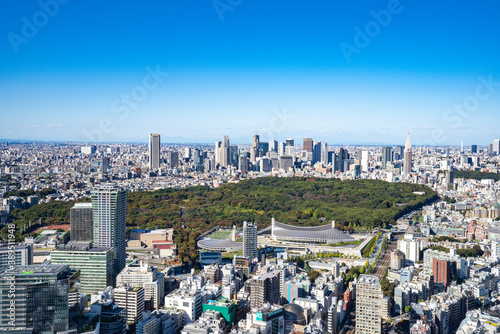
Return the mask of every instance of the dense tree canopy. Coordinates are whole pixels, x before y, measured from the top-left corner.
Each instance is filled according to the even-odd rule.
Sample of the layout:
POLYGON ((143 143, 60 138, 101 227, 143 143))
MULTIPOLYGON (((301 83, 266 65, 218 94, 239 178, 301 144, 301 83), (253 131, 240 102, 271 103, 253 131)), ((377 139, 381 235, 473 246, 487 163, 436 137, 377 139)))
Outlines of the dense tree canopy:
MULTIPOLYGON (((127 229, 138 228, 164 228, 175 227, 175 239, 182 259, 188 261, 195 258, 196 241, 200 234, 214 226, 224 226, 241 225, 244 220, 258 223, 260 229, 270 224, 272 216, 281 222, 294 225, 311 226, 335 220, 338 228, 345 230, 372 230, 377 227, 387 227, 403 215, 437 199, 437 194, 426 186, 406 183, 391 183, 375 180, 356 180, 285 178, 268 177, 242 181, 235 184, 225 184, 219 188, 197 187, 128 193, 127 229), (424 196, 414 193, 425 192, 424 196)), ((14 211, 13 218, 17 226, 21 226, 29 221, 35 222, 42 216, 42 225, 69 222, 69 210, 73 202, 51 202, 20 211, 14 211)))
POLYGON ((476 171, 459 170, 455 170, 454 172, 454 176, 455 178, 474 179, 479 179, 477 180, 486 179, 492 179, 496 181, 500 181, 500 174, 476 171))

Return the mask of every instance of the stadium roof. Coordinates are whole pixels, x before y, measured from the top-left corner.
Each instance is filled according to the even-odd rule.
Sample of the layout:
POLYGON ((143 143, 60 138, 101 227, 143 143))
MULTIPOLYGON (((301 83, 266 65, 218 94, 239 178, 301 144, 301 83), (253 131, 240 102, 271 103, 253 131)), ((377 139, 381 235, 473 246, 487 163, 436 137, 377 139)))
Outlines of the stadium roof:
POLYGON ((311 227, 302 227, 283 224, 273 220, 272 227, 272 237, 276 239, 305 242, 317 242, 332 243, 354 241, 355 239, 341 231, 333 227, 333 224, 329 224, 311 227))
POLYGON ((203 239, 198 241, 198 246, 203 249, 213 251, 232 251, 241 250, 243 247, 243 243, 239 242, 231 241, 232 240, 226 238, 222 240, 218 239, 203 239))

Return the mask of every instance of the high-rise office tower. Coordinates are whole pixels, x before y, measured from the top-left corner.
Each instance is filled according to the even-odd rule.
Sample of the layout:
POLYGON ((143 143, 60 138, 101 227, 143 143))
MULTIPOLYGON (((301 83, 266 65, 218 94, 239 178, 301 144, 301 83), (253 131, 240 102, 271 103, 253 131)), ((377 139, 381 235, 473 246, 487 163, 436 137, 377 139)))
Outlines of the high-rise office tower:
POLYGON ((286 144, 283 142, 279 142, 278 145, 278 155, 281 156, 285 155, 286 151, 285 152, 286 144))
POLYGON ((499 141, 498 139, 493 141, 493 152, 495 155, 499 155, 500 153, 500 139, 499 141))
POLYGON ((230 141, 228 136, 224 136, 221 147, 220 154, 220 162, 221 166, 226 167, 228 167, 229 163, 229 155, 230 145, 230 141))
POLYGON ((114 265, 113 278, 125 267, 126 255, 126 212, 127 192, 113 184, 104 184, 94 189, 91 194, 93 211, 93 243, 95 247, 109 247, 113 248, 114 265))
POLYGON ((294 147, 294 139, 290 138, 287 138, 285 142, 285 145, 288 146, 294 147))
POLYGON ((328 152, 328 163, 331 163, 333 168, 332 172, 336 172, 339 171, 340 166, 338 163, 338 154, 332 151, 328 152))
POLYGON ((172 169, 176 168, 178 167, 179 157, 179 153, 176 151, 169 151, 167 154, 167 163, 169 168, 172 169))
POLYGON ((266 155, 269 151, 269 143, 265 142, 260 142, 259 145, 259 156, 262 157, 266 156, 266 155))
POLYGON ((339 155, 341 156, 342 160, 348 160, 350 159, 350 155, 347 150, 348 149, 345 149, 341 147, 340 149, 339 147, 339 155))
POLYGON ((325 163, 323 164, 328 164, 328 144, 325 140, 321 145, 321 162, 325 163))
POLYGON ((204 158, 203 151, 198 148, 195 148, 193 152, 193 163, 195 166, 202 165, 203 165, 204 158))
POLYGON ((101 161, 102 167, 102 171, 105 172, 109 171, 110 167, 111 167, 110 164, 110 158, 108 157, 103 157, 101 161))
POLYGON ((345 165, 344 161, 345 161, 349 160, 350 156, 347 150, 341 147, 340 149, 339 147, 338 160, 338 167, 340 172, 346 172, 345 165))
POLYGON ((313 142, 312 138, 304 138, 303 141, 303 150, 309 152, 313 152, 313 142))
POLYGON ((191 157, 191 148, 189 147, 185 147, 184 150, 184 158, 187 162, 191 157))
POLYGON ((253 135, 252 138, 252 146, 250 149, 250 162, 254 163, 257 159, 259 156, 260 137, 259 135, 253 135))
POLYGON ((369 167, 369 152, 365 150, 362 151, 361 162, 361 168, 363 172, 367 172, 369 167))
POLYGON ((454 183, 454 173, 453 169, 449 170, 446 170, 445 172, 445 176, 446 184, 450 184, 454 183))
POLYGON ((220 164, 221 160, 221 155, 222 141, 218 141, 215 143, 214 154, 215 158, 215 162, 216 164, 220 164))
POLYGON ((356 334, 366 334, 381 333, 382 305, 384 301, 384 298, 378 278, 372 275, 360 275, 360 276, 356 285, 356 334))
POLYGON ((243 224, 243 256, 248 257, 250 261, 257 257, 257 225, 258 224, 244 221, 243 224))
POLYGON ((252 146, 250 152, 250 159, 253 164, 255 162, 257 157, 259 157, 260 138, 260 136, 258 135, 253 135, 252 142, 252 146))
POLYGON ((11 330, 16 329, 15 333, 56 333, 68 331, 69 315, 69 286, 74 284, 77 279, 73 275, 69 267, 64 265, 27 265, 8 268, 0 271, 0 330, 11 330))
POLYGON ((249 162, 247 157, 242 155, 242 156, 239 157, 239 166, 238 168, 242 173, 243 171, 248 172, 249 170, 249 162))
POLYGON ((387 168, 387 166, 388 162, 392 162, 393 161, 392 154, 392 147, 383 147, 382 150, 382 160, 383 168, 387 168))
POLYGON ((149 136, 149 169, 152 170, 158 170, 160 166, 160 134, 154 134, 150 133, 149 136))
POLYGON ((398 146, 396 149, 396 153, 400 154, 399 155, 399 159, 402 160, 404 157, 404 147, 402 146, 398 146))
POLYGON ((92 203, 76 203, 70 210, 71 239, 72 241, 81 242, 89 242, 93 241, 93 218, 92 203))
POLYGON ((321 161, 321 142, 319 141, 315 141, 313 147, 313 155, 312 160, 313 164, 317 162, 321 161))
POLYGON ((404 176, 405 178, 409 178, 412 168, 412 148, 410 140, 410 136, 408 132, 407 140, 405 145, 404 154, 404 176))
POLYGON ((278 160, 278 164, 280 169, 282 169, 286 171, 289 171, 292 167, 293 169, 294 161, 293 157, 289 156, 280 156, 278 160))
POLYGON ((278 142, 275 140, 270 140, 269 143, 269 151, 274 152, 278 152, 278 142))
POLYGON ((477 153, 477 145, 471 145, 471 153, 477 153))
POLYGON ((480 161, 479 157, 475 156, 470 158, 472 161, 472 165, 475 167, 479 167, 480 165, 480 161))
POLYGON ((239 147, 236 145, 231 145, 229 149, 229 164, 235 167, 238 167, 239 155, 239 147))
POLYGON ((363 150, 359 148, 360 149, 356 149, 356 160, 357 160, 361 161, 362 157, 362 154, 363 150))

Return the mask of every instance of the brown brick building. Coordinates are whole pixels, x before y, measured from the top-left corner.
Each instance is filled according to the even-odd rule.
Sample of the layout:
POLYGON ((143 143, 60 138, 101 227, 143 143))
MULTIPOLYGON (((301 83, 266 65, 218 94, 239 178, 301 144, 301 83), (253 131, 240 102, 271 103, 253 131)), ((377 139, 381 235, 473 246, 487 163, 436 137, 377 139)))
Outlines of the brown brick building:
POLYGON ((435 259, 437 258, 433 258, 433 267, 434 283, 444 283, 445 287, 447 287, 450 283, 452 279, 452 272, 451 263, 450 261, 435 259))

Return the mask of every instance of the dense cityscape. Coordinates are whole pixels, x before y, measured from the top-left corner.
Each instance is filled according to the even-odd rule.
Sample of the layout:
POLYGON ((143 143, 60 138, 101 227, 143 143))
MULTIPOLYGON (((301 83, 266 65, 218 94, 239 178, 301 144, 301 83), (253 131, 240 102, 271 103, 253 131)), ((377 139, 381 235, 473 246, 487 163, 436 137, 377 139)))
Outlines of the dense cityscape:
MULTIPOLYGON (((292 139, 264 142, 255 134, 250 145, 232 145, 227 135, 213 145, 162 145, 160 134, 151 133, 147 145, 3 142, 0 148, 0 194, 3 198, 0 213, 4 244, 0 249, 1 329, 21 333, 69 332, 80 333, 366 333, 494 333, 500 321, 499 296, 500 268, 499 139, 485 146, 413 147, 408 133, 404 146, 366 147, 354 146, 340 147, 306 138, 299 144, 292 139), (338 182, 380 180, 388 191, 397 184, 418 184, 428 191, 414 191, 414 196, 429 196, 427 201, 409 211, 401 211, 397 221, 370 230, 317 216, 314 226, 300 226, 272 218, 263 226, 251 221, 238 221, 232 226, 212 226, 199 236, 189 259, 179 257, 176 235, 180 233, 177 226, 151 229, 137 228, 127 218, 127 195, 168 188, 174 191, 200 187, 217 190, 263 178, 295 179, 315 183, 322 179, 338 182), (69 221, 52 226, 50 217, 21 224, 16 219, 18 213, 57 202, 67 202, 71 205, 69 221)), ((395 203, 400 209, 411 204, 395 203)))
POLYGON ((500 84, 499 1, 340 0, 307 2, 296 0, 125 1, 3 0, 0 12, 0 273, 0 334, 500 334, 500 84))

